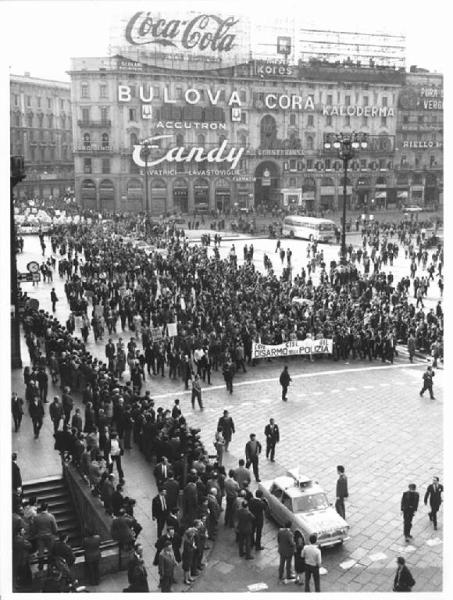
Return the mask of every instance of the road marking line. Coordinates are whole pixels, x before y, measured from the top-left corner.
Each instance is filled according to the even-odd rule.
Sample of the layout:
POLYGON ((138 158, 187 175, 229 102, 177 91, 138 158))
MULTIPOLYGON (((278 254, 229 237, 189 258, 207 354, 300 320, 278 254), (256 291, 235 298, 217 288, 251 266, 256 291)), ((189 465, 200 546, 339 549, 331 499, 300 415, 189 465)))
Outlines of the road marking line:
MULTIPOLYGON (((424 366, 423 364, 415 364, 393 365, 384 365, 344 369, 340 371, 336 370, 331 370, 309 373, 302 373, 291 376, 292 380, 310 378, 318 378, 330 375, 338 375, 348 373, 357 373, 381 370, 409 369, 424 366)), ((278 377, 269 378, 256 379, 234 383, 234 388, 251 385, 255 385, 263 383, 278 383, 278 377)), ((151 395, 155 399, 171 397, 178 395, 191 395, 191 390, 176 390, 173 392, 157 395, 151 395)), ((211 386, 202 389, 202 393, 205 394, 212 391, 221 390, 226 390, 224 383, 223 385, 211 386)))

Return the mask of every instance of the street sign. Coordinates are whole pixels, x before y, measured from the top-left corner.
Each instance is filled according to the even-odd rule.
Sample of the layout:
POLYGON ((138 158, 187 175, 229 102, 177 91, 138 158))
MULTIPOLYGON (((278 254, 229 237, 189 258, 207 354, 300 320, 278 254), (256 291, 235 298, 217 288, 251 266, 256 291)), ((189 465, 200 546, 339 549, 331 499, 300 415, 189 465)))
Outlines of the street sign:
POLYGON ((40 280, 40 274, 38 273, 18 273, 17 278, 18 282, 39 282, 40 280))
POLYGON ((38 273, 39 271, 39 263, 35 261, 30 261, 27 265, 27 270, 31 273, 38 273))

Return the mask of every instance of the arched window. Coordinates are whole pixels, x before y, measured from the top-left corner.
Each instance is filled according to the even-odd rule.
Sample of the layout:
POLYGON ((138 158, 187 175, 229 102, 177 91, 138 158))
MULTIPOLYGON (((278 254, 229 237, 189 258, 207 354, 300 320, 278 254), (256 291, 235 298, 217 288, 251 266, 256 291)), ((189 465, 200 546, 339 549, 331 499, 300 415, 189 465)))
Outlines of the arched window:
POLYGON ((307 144, 307 150, 313 150, 314 148, 314 138, 311 136, 307 136, 306 140, 307 144))
POLYGON ((136 145, 138 145, 138 138, 136 134, 135 133, 131 133, 130 136, 130 146, 132 147, 136 145))
POLYGON ((204 147, 205 143, 205 136, 203 134, 199 134, 197 137, 197 142, 198 146, 203 147, 204 147))
POLYGON ((262 119, 260 125, 260 144, 261 148, 266 149, 270 149, 276 147, 277 137, 277 127, 276 122, 274 117, 270 115, 265 115, 262 119))
POLYGON ((245 134, 241 134, 239 137, 239 142, 241 147, 246 147, 247 145, 247 136, 245 134))
POLYGON ((221 134, 220 136, 219 134, 219 142, 218 140, 219 146, 224 142, 226 138, 225 135, 221 134))
POLYGON ((184 144, 184 136, 181 134, 177 134, 176 139, 176 145, 179 146, 183 146, 184 144))
POLYGON ((91 138, 89 133, 85 133, 83 137, 83 143, 84 149, 90 149, 91 147, 91 138))
POLYGON ((102 138, 101 145, 102 143, 102 148, 104 148, 104 149, 109 147, 109 136, 107 133, 103 133, 105 134, 102 134, 102 138))

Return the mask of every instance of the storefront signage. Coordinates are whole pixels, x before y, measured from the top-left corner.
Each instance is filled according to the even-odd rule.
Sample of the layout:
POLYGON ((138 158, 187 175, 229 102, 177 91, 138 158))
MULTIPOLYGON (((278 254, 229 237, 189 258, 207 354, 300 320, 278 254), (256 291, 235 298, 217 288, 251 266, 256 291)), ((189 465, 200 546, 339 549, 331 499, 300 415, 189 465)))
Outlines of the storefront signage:
POLYGON ((209 122, 185 121, 157 121, 151 125, 157 129, 198 129, 221 130, 226 130, 227 127, 225 123, 215 122, 209 122))
POLYGON ((292 76, 294 71, 292 66, 282 63, 277 63, 265 61, 254 61, 253 66, 253 74, 261 78, 266 78, 285 77, 292 76))
POLYGON ((267 345, 253 342, 252 347, 252 358, 268 358, 280 356, 310 355, 311 354, 328 354, 332 353, 333 345, 333 339, 319 339, 315 340, 309 339, 305 340, 296 340, 276 345, 267 345))
POLYGON ((410 87, 402 90, 399 95, 399 105, 402 109, 409 110, 419 109, 430 110, 443 110, 443 88, 423 87, 410 87))
POLYGON ((302 149, 297 149, 282 148, 278 149, 266 149, 248 150, 247 155, 259 157, 270 156, 278 157, 279 156, 304 156, 304 153, 302 149))
POLYGON ((324 105, 322 111, 323 116, 354 116, 377 117, 394 117, 394 109, 391 107, 381 106, 383 107, 371 106, 363 106, 351 105, 347 106, 343 105, 324 105))
POLYGON ((264 104, 268 109, 273 110, 279 108, 283 110, 314 110, 314 99, 310 96, 304 98, 299 95, 275 94, 267 94, 264 98, 264 104))
MULTIPOLYGON (((138 85, 138 97, 141 102, 148 103, 152 102, 154 97, 153 87, 150 84, 146 86, 144 85, 138 85)), ((185 90, 183 99, 187 104, 194 105, 200 103, 202 98, 199 90, 195 88, 190 88, 185 90)), ((118 102, 130 102, 134 100, 130 86, 122 84, 118 86, 118 102)), ((206 88, 206 93, 210 104, 215 106, 218 105, 221 94, 221 90, 212 91, 210 88, 206 88)), ((227 106, 240 106, 242 105, 238 91, 234 91, 228 96, 227 106)), ((172 98, 167 88, 163 87, 163 102, 166 104, 176 103, 182 101, 175 98, 172 98)))
MULTIPOLYGON (((206 152, 203 147, 194 147, 189 150, 183 146, 171 148, 166 151, 164 155, 158 158, 149 160, 146 163, 141 157, 142 145, 135 145, 132 156, 133 160, 138 166, 143 167, 147 166, 150 167, 157 165, 163 162, 174 162, 179 163, 184 162, 188 163, 193 162, 201 162, 205 161, 218 163, 223 162, 230 162, 233 170, 239 162, 245 149, 232 147, 227 152, 226 147, 228 143, 225 139, 219 147, 214 148, 206 152)), ((152 142, 173 137, 172 135, 159 135, 150 137, 148 141, 152 148, 152 142)))
POLYGON ((403 148, 416 149, 425 149, 442 148, 442 142, 435 141, 431 140, 427 140, 423 141, 403 141, 403 148))
POLYGON ((172 19, 168 20, 157 15, 153 16, 148 12, 137 12, 129 21, 126 27, 125 34, 126 41, 130 44, 137 46, 152 44, 163 47, 182 48, 186 50, 192 50, 212 52, 228 52, 235 46, 236 33, 234 33, 235 26, 240 20, 230 17, 224 19, 215 15, 201 14, 189 20, 172 19))

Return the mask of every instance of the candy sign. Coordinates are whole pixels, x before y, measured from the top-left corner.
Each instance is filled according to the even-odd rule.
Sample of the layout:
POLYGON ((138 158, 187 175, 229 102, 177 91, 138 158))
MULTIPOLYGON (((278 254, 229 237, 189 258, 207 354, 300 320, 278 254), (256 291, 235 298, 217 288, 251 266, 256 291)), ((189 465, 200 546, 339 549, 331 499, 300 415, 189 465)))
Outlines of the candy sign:
MULTIPOLYGON (((236 167, 240 160, 245 148, 231 148, 226 153, 226 147, 228 142, 224 140, 221 145, 206 152, 203 147, 194 147, 188 150, 183 146, 171 148, 162 156, 153 160, 144 161, 141 157, 142 145, 135 145, 132 156, 135 163, 141 167, 151 167, 166 161, 169 162, 201 162, 205 161, 210 162, 231 162, 231 170, 236 167)), ((157 135, 149 138, 148 142, 152 145, 152 142, 163 139, 174 137, 171 135, 157 135)))

